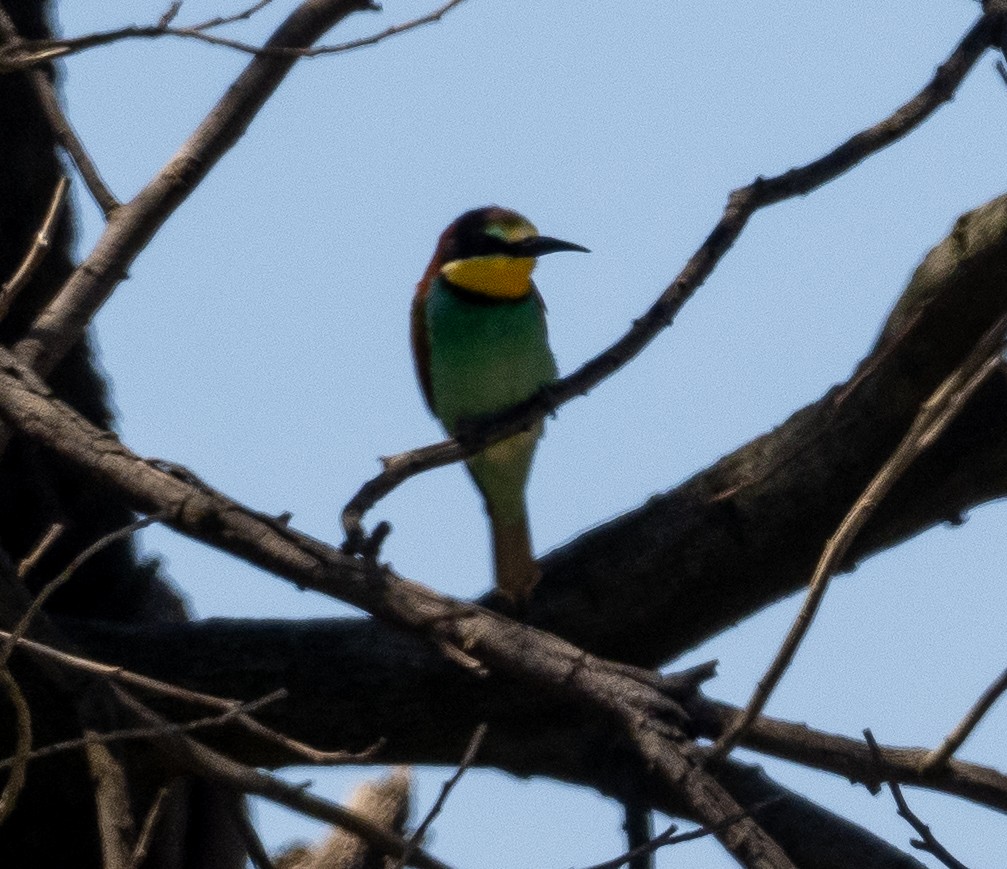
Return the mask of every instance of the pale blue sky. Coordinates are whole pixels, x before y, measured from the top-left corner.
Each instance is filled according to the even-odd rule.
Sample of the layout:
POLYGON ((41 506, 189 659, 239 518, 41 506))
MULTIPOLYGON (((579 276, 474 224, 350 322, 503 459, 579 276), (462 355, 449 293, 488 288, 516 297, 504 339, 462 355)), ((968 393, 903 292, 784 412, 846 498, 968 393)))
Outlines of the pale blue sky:
MULTIPOLYGON (((546 258, 535 275, 549 306, 551 340, 561 369, 567 372, 618 336, 671 279, 712 226, 732 188, 814 158, 907 99, 931 75, 979 12, 969 0, 856 0, 850 3, 603 3, 469 0, 440 23, 365 50, 300 63, 241 141, 161 231, 97 319, 102 361, 112 379, 123 439, 139 453, 178 461, 257 510, 293 512, 296 526, 335 543, 341 506, 384 455, 440 438, 415 385, 407 338, 408 301, 443 226, 469 207, 495 203, 521 210, 545 233, 587 245, 592 255, 546 258)), ((988 56, 952 102, 915 134, 816 194, 761 212, 678 320, 635 363, 549 421, 532 479, 529 507, 536 547, 543 552, 687 477, 844 379, 868 348, 911 270, 961 212, 1006 191, 1007 91, 988 56)), ((872 560, 834 585, 800 654, 770 704, 768 712, 855 736, 868 725, 883 743, 933 745, 1005 665, 1004 506, 976 510, 962 528, 939 529, 872 560)), ((69 115, 114 191, 127 199, 164 163, 248 60, 225 49, 168 40, 122 44, 73 57, 64 66, 69 115)), ((463 781, 436 825, 432 851, 458 867, 565 869, 606 859, 623 849, 619 806, 573 788, 474 771, 463 781)), ((479 500, 457 465, 409 481, 372 513, 395 526, 384 553, 400 572, 452 595, 472 598, 489 586, 488 536, 479 500)), ((296 617, 341 614, 347 609, 162 530, 146 534, 147 550, 161 554, 199 616, 296 617)), ((681 663, 720 658, 712 695, 743 703, 777 648, 798 604, 792 599, 702 646, 681 663)), ((958 857, 974 868, 999 865, 1007 828, 1004 817, 953 799, 909 791, 910 802, 958 857)), ((889 798, 791 765, 765 761, 772 775, 904 847, 911 835, 889 798)), ((85 4, 62 0, 61 21, 67 35, 159 19, 165 2, 85 4)), ((1004 769, 1007 707, 991 712, 961 755, 1004 769)), ((387 1, 384 14, 359 15, 326 41, 342 41, 429 10, 433 3, 387 1)), ((657 866, 720 869, 734 864, 715 843, 703 841, 662 852, 657 866)), ((265 806, 257 812, 268 846, 318 832, 316 827, 265 806)), ((339 799, 368 771, 310 772, 320 792, 339 799)), ((237 34, 261 40, 293 2, 277 0, 237 34)), ((187 0, 180 24, 240 8, 233 0, 187 0)), ((101 231, 98 212, 78 186, 83 253, 101 231)), ((420 771, 418 812, 427 809, 447 771, 420 771)))

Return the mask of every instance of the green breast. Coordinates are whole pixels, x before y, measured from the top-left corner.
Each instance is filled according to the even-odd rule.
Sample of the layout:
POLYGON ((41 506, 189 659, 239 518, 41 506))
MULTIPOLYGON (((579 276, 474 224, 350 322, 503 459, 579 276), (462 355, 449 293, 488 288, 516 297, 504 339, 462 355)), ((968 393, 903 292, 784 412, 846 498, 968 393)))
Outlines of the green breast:
POLYGON ((433 283, 426 301, 426 321, 430 343, 430 375, 434 410, 449 432, 454 432, 458 420, 490 414, 516 404, 532 395, 545 383, 556 378, 555 361, 548 345, 543 306, 535 294, 514 302, 486 302, 455 291, 438 279, 433 283))

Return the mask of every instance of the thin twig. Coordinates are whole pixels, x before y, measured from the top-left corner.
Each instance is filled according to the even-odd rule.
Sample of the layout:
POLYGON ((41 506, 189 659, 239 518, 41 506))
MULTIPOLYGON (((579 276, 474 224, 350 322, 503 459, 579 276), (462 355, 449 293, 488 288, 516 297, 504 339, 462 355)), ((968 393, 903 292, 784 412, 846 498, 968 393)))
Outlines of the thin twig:
POLYGON ((43 556, 62 534, 65 530, 65 525, 61 522, 55 522, 49 528, 29 554, 22 559, 17 568, 17 576, 22 581, 28 576, 43 556))
POLYGON ((159 820, 167 798, 170 792, 170 787, 166 786, 159 789, 144 819, 141 830, 131 854, 129 862, 129 869, 139 869, 145 860, 151 844, 158 820, 159 820))
POLYGON ((921 774, 928 775, 944 767, 965 741, 986 713, 1007 689, 1007 668, 1001 674, 983 693, 961 721, 948 735, 939 747, 930 752, 920 765, 921 774))
POLYGON ((428 14, 398 25, 394 25, 379 33, 331 46, 323 46, 308 50, 308 56, 315 56, 345 52, 358 48, 370 46, 406 32, 438 21, 447 13, 465 1, 463 0, 450 0, 428 14))
POLYGON ((929 448, 964 406, 975 391, 998 366, 1007 324, 1007 315, 1003 315, 982 336, 968 356, 941 384, 922 406, 902 440, 847 513, 835 532, 826 543, 811 579, 805 600, 772 663, 760 680, 743 714, 735 719, 709 751, 708 761, 714 763, 726 757, 765 707, 770 696, 793 659, 816 614, 829 582, 857 535, 894 485, 917 458, 929 448))
POLYGON ((0 797, 0 826, 10 814, 25 783, 28 759, 32 743, 32 730, 31 713, 23 693, 7 667, 3 666, 0 670, 0 680, 14 709, 16 736, 16 745, 9 775, 0 797))
MULTIPOLYGON (((42 69, 27 69, 26 73, 45 116, 58 141, 77 167, 88 188, 107 218, 120 204, 105 183, 83 145, 73 130, 60 105, 53 82, 42 69)), ((0 50, 17 55, 25 44, 8 13, 0 5, 0 50)), ((53 52, 44 53, 43 61, 58 55, 53 52)))
POLYGON ((682 833, 677 833, 677 826, 673 824, 661 834, 613 859, 584 868, 586 869, 618 869, 638 857, 652 854, 663 847, 700 839, 713 834, 747 816, 756 814, 773 803, 778 802, 779 798, 775 798, 758 804, 750 810, 733 817, 727 818, 716 827, 702 827, 682 833))
MULTIPOLYGON (((249 732, 289 751, 305 762, 315 765, 334 765, 358 762, 372 758, 382 747, 381 741, 360 752, 322 751, 266 726, 240 711, 240 701, 194 691, 119 667, 74 655, 23 637, 17 640, 17 647, 70 667, 106 677, 121 683, 186 703, 202 705, 228 713, 239 708, 234 714, 234 722, 249 732)), ((0 630, 0 640, 11 641, 12 633, 0 630)))
POLYGON ((404 869, 408 860, 416 848, 421 845, 428 830, 435 819, 442 810, 452 790, 474 761, 485 737, 488 727, 487 722, 482 722, 476 727, 460 762, 455 772, 442 786, 439 796, 423 820, 412 835, 407 841, 405 851, 394 865, 393 869, 404 869))
POLYGON ((183 0, 173 0, 158 22, 158 27, 167 27, 176 19, 183 5, 183 0))
POLYGON ((490 444, 525 429, 570 400, 584 394, 636 357, 673 319, 722 259, 757 210, 793 197, 805 195, 842 174, 867 157, 905 136, 930 116, 939 106, 951 99, 958 85, 999 33, 1000 15, 983 15, 918 94, 881 122, 860 132, 829 153, 801 167, 770 178, 758 177, 754 182, 731 193, 720 220, 681 271, 642 317, 617 341, 569 375, 545 387, 529 399, 480 423, 461 441, 453 439, 401 453, 385 460, 383 471, 363 485, 346 505, 341 516, 350 552, 365 539, 361 524, 364 514, 402 482, 419 473, 469 457, 490 444))
POLYGON ((48 209, 27 253, 12 277, 0 287, 0 322, 6 317, 14 301, 44 259, 50 249, 56 224, 62 212, 69 186, 69 179, 65 176, 61 176, 55 187, 48 209))
POLYGON ((258 0, 258 2, 237 13, 227 16, 210 19, 200 24, 192 25, 190 29, 197 30, 205 30, 227 25, 240 21, 249 19, 256 13, 271 3, 273 0, 258 0))
MULTIPOLYGON (((174 27, 160 23, 146 26, 136 25, 79 37, 26 41, 13 53, 3 59, 3 64, 8 68, 28 68, 56 57, 64 57, 97 47, 129 39, 154 39, 168 37, 194 40, 256 56, 294 58, 311 58, 345 53, 352 50, 377 44, 386 40, 438 21, 465 0, 450 0, 428 14, 392 26, 369 36, 331 45, 297 47, 277 45, 258 46, 239 40, 208 33, 207 30, 249 16, 244 14, 226 18, 219 18, 189 27, 174 27)), ((272 0, 266 0, 251 8, 252 13, 272 0)))
MULTIPOLYGON (((219 726, 232 722, 242 714, 249 714, 286 695, 285 691, 280 690, 257 700, 236 706, 220 714, 184 722, 168 722, 164 727, 152 728, 146 727, 124 728, 102 733, 90 731, 87 735, 50 744, 33 750, 28 753, 26 760, 31 761, 69 751, 80 749, 92 744, 107 744, 115 742, 140 739, 151 740, 168 734, 193 732, 202 729, 219 726)), ((0 760, 0 770, 14 766, 20 760, 16 755, 9 758, 0 760)))
MULTIPOLYGON (((672 824, 665 831, 643 843, 633 847, 616 857, 599 864, 594 864, 585 869, 618 869, 641 857, 647 858, 662 847, 671 843, 678 830, 677 824, 672 824)), ((705 836, 709 831, 704 828, 702 832, 705 836)))
MULTIPOLYGON (((908 822, 920 836, 920 840, 911 839, 911 844, 918 849, 932 855, 950 869, 969 869, 966 865, 957 860, 936 838, 930 829, 909 807, 898 783, 892 779, 885 779, 898 807, 898 814, 908 822)), ((864 729, 863 734, 878 766, 879 775, 884 779, 884 770, 883 761, 876 741, 870 729, 864 729)))
POLYGON ((33 620, 42 609, 49 597, 70 580, 78 568, 88 560, 114 542, 128 537, 138 530, 165 519, 165 513, 155 513, 136 520, 128 525, 102 536, 75 557, 65 569, 42 588, 11 632, 7 635, 0 651, 0 667, 6 666, 15 645, 28 631, 33 620))

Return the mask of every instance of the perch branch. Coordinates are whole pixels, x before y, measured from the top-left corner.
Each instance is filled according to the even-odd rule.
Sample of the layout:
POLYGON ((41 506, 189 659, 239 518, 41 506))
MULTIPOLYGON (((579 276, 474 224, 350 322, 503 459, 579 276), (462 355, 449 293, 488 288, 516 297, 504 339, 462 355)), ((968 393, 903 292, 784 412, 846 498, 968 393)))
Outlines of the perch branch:
MULTIPOLYGON (((163 521, 176 529, 251 562, 302 587, 312 588, 353 604, 394 625, 414 632, 439 647, 453 646, 467 656, 551 694, 565 696, 612 719, 629 738, 637 751, 704 825, 714 827, 741 810, 737 803, 687 752, 688 741, 673 722, 681 708, 654 685, 653 673, 642 671, 632 679, 634 668, 607 663, 554 636, 471 605, 460 605, 372 563, 364 563, 231 500, 189 474, 170 473, 130 452, 108 433, 100 431, 67 406, 52 400, 43 386, 6 351, 0 348, 0 413, 21 432, 59 452, 141 512, 170 514, 163 521)), ((780 847, 747 816, 717 834, 723 843, 744 865, 793 866, 780 847)))
POLYGON ((342 518, 349 551, 355 551, 365 538, 361 525, 364 514, 402 482, 419 473, 471 456, 490 444, 525 429, 570 400, 584 394, 634 358, 668 325, 718 264, 757 210, 793 197, 805 195, 842 174, 872 154, 905 136, 948 100, 983 52, 992 44, 998 32, 1000 16, 990 14, 979 19, 919 93, 884 120, 860 132, 823 157, 772 178, 758 177, 754 182, 731 193, 720 220, 674 280, 621 338, 568 376, 548 385, 531 398, 473 427, 463 440, 451 439, 388 457, 381 473, 365 483, 344 507, 342 518))

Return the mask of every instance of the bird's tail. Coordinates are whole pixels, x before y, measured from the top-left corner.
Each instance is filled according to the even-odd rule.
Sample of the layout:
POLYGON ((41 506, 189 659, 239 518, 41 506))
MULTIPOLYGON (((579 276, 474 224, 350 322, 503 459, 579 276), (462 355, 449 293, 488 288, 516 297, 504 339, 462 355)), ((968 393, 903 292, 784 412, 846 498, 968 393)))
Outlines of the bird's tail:
POLYGON ((502 519, 491 513, 491 519, 496 585, 499 592, 517 606, 522 606, 527 602, 540 577, 540 570, 533 556, 526 514, 522 510, 517 518, 502 519))

